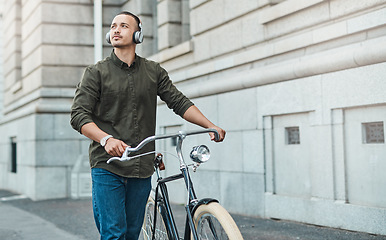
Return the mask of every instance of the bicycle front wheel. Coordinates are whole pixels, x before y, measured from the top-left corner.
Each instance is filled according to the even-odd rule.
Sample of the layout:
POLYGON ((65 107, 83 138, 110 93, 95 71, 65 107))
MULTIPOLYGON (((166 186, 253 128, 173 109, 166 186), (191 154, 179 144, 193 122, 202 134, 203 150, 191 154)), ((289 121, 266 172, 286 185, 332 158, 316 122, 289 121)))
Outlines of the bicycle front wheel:
POLYGON ((198 207, 194 215, 194 220, 199 240, 210 240, 214 239, 219 240, 227 239, 234 240, 242 240, 243 238, 236 224, 233 219, 230 215, 221 205, 216 202, 210 202, 212 203, 202 205, 198 207))
MULTIPOLYGON (((154 210, 155 204, 154 200, 150 197, 149 198, 146 207, 144 221, 142 229, 144 240, 149 240, 153 239, 154 219, 154 210)), ((164 221, 161 215, 158 206, 156 215, 157 219, 155 229, 155 235, 154 239, 159 240, 168 240, 168 236, 164 221)))

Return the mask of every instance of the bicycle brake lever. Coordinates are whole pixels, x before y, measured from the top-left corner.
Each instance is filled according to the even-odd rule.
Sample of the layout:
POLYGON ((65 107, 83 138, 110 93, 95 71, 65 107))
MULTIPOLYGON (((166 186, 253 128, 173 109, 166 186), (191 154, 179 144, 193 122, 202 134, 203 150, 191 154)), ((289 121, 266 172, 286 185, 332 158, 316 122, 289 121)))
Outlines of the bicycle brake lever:
POLYGON ((114 157, 110 158, 107 162, 107 164, 111 163, 113 161, 127 161, 131 159, 130 157, 114 157))

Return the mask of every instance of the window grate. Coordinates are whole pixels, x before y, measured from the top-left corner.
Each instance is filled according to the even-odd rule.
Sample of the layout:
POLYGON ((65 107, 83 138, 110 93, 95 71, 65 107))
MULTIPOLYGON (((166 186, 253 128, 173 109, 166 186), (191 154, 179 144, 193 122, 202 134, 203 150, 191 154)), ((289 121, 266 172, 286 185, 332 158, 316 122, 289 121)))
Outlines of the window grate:
POLYGON ((11 140, 11 167, 10 171, 13 173, 16 173, 17 171, 17 144, 16 137, 12 137, 11 140))
POLYGON ((286 138, 286 143, 287 145, 291 145, 300 144, 300 134, 299 127, 287 127, 285 128, 286 138))
POLYGON ((363 136, 364 143, 369 144, 380 143, 384 143, 384 126, 383 122, 369 122, 367 123, 362 123, 362 128, 364 132, 363 134, 364 138, 363 136))

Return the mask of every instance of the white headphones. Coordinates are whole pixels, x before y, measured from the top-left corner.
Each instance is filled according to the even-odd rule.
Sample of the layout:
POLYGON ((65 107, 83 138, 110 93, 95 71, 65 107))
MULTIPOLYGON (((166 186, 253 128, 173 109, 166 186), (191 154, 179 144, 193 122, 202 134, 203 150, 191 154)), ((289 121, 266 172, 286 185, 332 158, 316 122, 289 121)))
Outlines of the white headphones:
MULTIPOLYGON (((138 26, 140 30, 141 31, 137 31, 133 33, 133 41, 135 44, 139 44, 143 42, 143 37, 142 24, 141 21, 138 25, 138 26)), ((107 43, 111 44, 110 35, 110 30, 106 35, 106 39, 107 43)))

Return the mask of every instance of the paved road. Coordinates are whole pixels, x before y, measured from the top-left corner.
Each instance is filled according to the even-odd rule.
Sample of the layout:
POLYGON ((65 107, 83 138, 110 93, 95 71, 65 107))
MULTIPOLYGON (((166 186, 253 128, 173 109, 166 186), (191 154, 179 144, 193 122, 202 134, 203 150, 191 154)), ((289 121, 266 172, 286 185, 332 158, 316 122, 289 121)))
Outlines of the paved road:
MULTIPOLYGON (((92 214, 91 199, 72 200, 74 199, 63 199, 40 201, 34 201, 18 196, 14 199, 14 194, 7 191, 0 190, 0 240, 94 240, 99 239, 98 233, 94 225, 92 214)), ((262 240, 347 240, 378 240, 382 239, 386 240, 386 236, 379 236, 368 234, 315 226, 286 221, 256 218, 237 215, 232 215, 239 227, 243 235, 244 239, 249 240, 257 239, 262 240)), ((180 223, 184 223, 184 210, 183 206, 177 205, 172 205, 175 213, 176 222, 180 223)))

